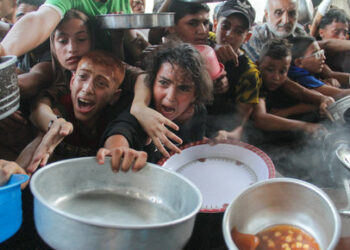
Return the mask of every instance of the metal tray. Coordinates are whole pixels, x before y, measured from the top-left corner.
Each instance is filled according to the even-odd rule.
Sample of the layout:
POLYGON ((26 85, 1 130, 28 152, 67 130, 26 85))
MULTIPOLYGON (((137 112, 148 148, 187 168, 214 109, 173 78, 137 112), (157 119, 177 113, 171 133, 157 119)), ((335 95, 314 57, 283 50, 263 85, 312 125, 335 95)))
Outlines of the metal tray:
POLYGON ((114 14, 98 15, 97 20, 99 24, 102 29, 140 29, 162 27, 169 27, 174 25, 174 17, 175 13, 166 12, 162 13, 155 13, 133 14, 114 14))
POLYGON ((335 121, 343 124, 346 122, 345 119, 344 115, 346 111, 350 108, 350 95, 344 97, 329 105, 327 109, 331 114, 334 120, 335 121))

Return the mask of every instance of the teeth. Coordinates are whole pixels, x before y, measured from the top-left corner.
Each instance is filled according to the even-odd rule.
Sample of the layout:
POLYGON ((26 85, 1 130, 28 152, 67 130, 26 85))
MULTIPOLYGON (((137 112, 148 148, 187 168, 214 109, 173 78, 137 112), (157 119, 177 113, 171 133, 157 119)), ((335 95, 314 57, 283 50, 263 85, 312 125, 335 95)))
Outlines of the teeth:
POLYGON ((79 101, 85 104, 90 104, 92 102, 85 100, 79 98, 79 101))

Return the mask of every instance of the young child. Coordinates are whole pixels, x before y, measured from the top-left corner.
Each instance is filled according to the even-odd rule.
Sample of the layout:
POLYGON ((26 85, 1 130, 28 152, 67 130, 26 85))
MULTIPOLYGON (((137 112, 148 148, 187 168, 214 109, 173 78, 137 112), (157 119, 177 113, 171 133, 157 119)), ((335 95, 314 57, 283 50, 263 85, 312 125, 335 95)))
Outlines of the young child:
MULTIPOLYGON (((185 143, 202 139, 205 134, 205 110, 202 105, 206 103, 212 98, 212 83, 205 65, 198 51, 190 45, 185 43, 176 44, 171 43, 164 45, 151 56, 148 71, 149 73, 147 79, 152 92, 151 107, 168 119, 179 124, 180 128, 177 134, 182 140, 185 143), (194 114, 187 115, 186 111, 194 105, 195 109, 194 114), (185 113, 188 118, 187 121, 182 120, 185 113), (177 123, 179 118, 181 118, 181 124, 177 123)), ((112 122, 103 137, 106 146, 114 148, 118 146, 129 147, 139 150, 145 150, 148 154, 148 161, 153 162, 157 162, 161 157, 160 152, 155 152, 154 142, 146 148, 147 135, 133 116, 129 113, 125 112, 112 122)), ((111 153, 110 150, 101 149, 97 157, 102 160, 106 152, 111 153)), ((116 159, 117 162, 121 159, 116 159)))
POLYGON ((149 42, 152 44, 158 44, 162 43, 163 36, 170 36, 179 38, 181 41, 193 44, 206 44, 209 33, 209 12, 210 10, 207 4, 183 2, 181 1, 165 0, 163 3, 161 9, 157 12, 162 12, 166 11, 175 13, 174 22, 175 20, 175 25, 169 28, 163 29, 151 29, 149 35, 149 42))
POLYGON ((255 18, 255 11, 248 1, 244 0, 230 0, 225 2, 218 12, 218 24, 215 28, 216 34, 216 50, 218 57, 225 65, 229 82, 229 89, 226 93, 214 96, 214 101, 212 105, 207 107, 210 116, 209 127, 209 134, 218 132, 217 139, 241 139, 244 125, 248 119, 253 109, 254 104, 258 103, 259 97, 259 90, 262 83, 259 77, 257 66, 246 56, 241 48, 242 44, 249 40, 250 36, 250 30, 255 18))
MULTIPOLYGON (((334 39, 338 39, 344 41, 348 39, 349 33, 348 35, 349 29, 349 20, 346 14, 343 10, 336 8, 332 8, 323 16, 320 22, 319 29, 319 36, 321 40, 334 39)), ((350 73, 350 55, 349 51, 337 52, 333 52, 326 49, 326 63, 332 70, 341 72, 345 72, 350 73)))
MULTIPOLYGON (((263 83, 258 104, 255 105, 252 117, 257 128, 267 131, 302 131, 309 134, 313 134, 323 129, 323 126, 319 124, 290 119, 271 114, 271 108, 275 107, 276 103, 279 105, 293 105, 290 99, 307 102, 311 101, 307 99, 301 100, 304 98, 303 93, 303 87, 300 86, 301 90, 292 92, 285 88, 288 70, 292 59, 291 52, 291 45, 284 40, 274 39, 265 44, 263 48, 262 48, 258 64, 263 83), (276 97, 278 101, 273 101, 276 97)), ((310 105, 307 111, 308 106, 304 106, 302 112, 314 111, 318 106, 310 105)), ((298 109, 302 108, 300 105, 298 109)))
MULTIPOLYGON (((57 117, 49 123, 49 127, 38 148, 28 169, 29 172, 34 172, 38 165, 45 165, 49 157, 54 151, 56 147, 58 147, 54 154, 60 158, 66 158, 90 155, 94 155, 98 149, 100 138, 109 121, 115 117, 116 113, 115 104, 119 99, 121 91, 120 86, 124 79, 125 73, 125 68, 124 64, 113 56, 106 52, 100 51, 91 51, 82 57, 71 79, 70 86, 70 92, 59 97, 57 102, 53 103, 57 117)), ((42 112, 44 119, 52 115, 52 109, 42 112)), ((140 165, 134 165, 135 169, 141 167, 140 165)))
POLYGON ((321 50, 317 42, 313 37, 307 36, 300 36, 290 39, 293 45, 292 50, 292 65, 289 70, 288 77, 304 86, 308 88, 313 89, 325 95, 333 97, 334 99, 338 99, 350 94, 350 89, 341 89, 326 84, 322 79, 320 80, 314 76, 322 72, 325 65, 325 59, 324 50, 321 50))

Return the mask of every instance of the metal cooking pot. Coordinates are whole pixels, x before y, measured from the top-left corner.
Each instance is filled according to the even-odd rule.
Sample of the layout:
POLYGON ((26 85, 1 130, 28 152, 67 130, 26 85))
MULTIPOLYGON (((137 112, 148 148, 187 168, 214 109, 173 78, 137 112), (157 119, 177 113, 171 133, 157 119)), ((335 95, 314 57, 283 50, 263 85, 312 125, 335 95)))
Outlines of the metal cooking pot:
POLYGON ((342 124, 346 123, 346 121, 350 118, 346 117, 349 116, 348 111, 350 107, 350 95, 349 95, 342 98, 331 104, 327 107, 328 110, 332 116, 335 122, 342 124))
POLYGON ((16 66, 17 56, 4 56, 0 58, 0 120, 10 115, 14 112, 19 108, 20 93, 17 81, 16 66))
POLYGON ((153 13, 131 14, 114 14, 98 15, 97 20, 99 24, 102 29, 141 29, 161 27, 169 27, 174 25, 174 17, 175 13, 169 13, 165 12, 163 13, 153 13))
POLYGON ((153 249, 182 249, 191 236, 196 215, 199 211, 202 203, 202 198, 199 190, 189 181, 180 175, 153 164, 148 164, 139 172, 113 173, 109 165, 109 161, 103 165, 98 165, 94 157, 87 157, 67 160, 51 164, 39 170, 33 175, 30 185, 31 190, 34 196, 34 217, 35 225, 39 234, 48 245, 55 249, 153 249))
POLYGON ((238 249, 231 238, 231 231, 234 226, 241 233, 255 234, 270 226, 281 224, 287 224, 296 226, 304 230, 314 237, 321 249, 326 249, 331 250, 335 248, 339 240, 341 229, 341 224, 340 217, 335 206, 330 199, 322 190, 311 184, 300 180, 289 178, 276 178, 256 183, 248 188, 235 199, 229 206, 224 214, 223 225, 223 230, 225 241, 229 249, 238 249))

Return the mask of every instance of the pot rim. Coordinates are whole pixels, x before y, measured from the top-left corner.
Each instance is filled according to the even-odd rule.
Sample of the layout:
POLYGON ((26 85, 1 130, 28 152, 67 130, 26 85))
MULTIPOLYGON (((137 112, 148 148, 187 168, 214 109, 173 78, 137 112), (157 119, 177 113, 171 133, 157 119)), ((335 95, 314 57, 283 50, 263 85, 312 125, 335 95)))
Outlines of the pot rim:
MULTIPOLYGON (((199 211, 202 205, 203 199, 202 195, 198 188, 190 181, 186 178, 175 172, 161 167, 155 164, 147 162, 145 167, 157 168, 161 170, 175 175, 190 185, 198 196, 199 201, 197 205, 193 211, 185 216, 175 220, 168 222, 152 224, 128 225, 110 223, 92 222, 86 219, 71 214, 58 209, 47 202, 40 194, 37 190, 35 186, 36 179, 40 177, 41 173, 48 171, 48 169, 56 167, 63 167, 62 163, 69 162, 71 163, 75 161, 88 160, 95 160, 95 157, 78 157, 80 158, 68 159, 64 160, 55 162, 43 167, 33 174, 30 184, 30 189, 33 194, 34 198, 44 205, 45 207, 62 216, 76 221, 81 223, 93 226, 114 228, 117 229, 149 229, 166 227, 174 225, 179 224, 188 220, 195 216, 199 211)), ((112 157, 106 157, 105 164, 109 164, 109 159, 112 157)))
POLYGON ((256 183, 249 187, 245 190, 230 203, 225 212, 223 217, 222 228, 225 242, 229 249, 234 249, 234 250, 238 249, 235 244, 234 244, 230 234, 231 230, 228 226, 228 220, 229 212, 234 203, 244 195, 255 189, 267 184, 280 183, 290 183, 299 185, 310 189, 322 198, 327 203, 331 210, 335 223, 335 228, 333 238, 329 244, 328 249, 335 249, 336 246, 340 237, 341 231, 341 221, 340 216, 337 209, 327 194, 322 190, 313 184, 307 182, 299 179, 282 177, 280 178, 274 178, 261 181, 256 183))
POLYGON ((14 187, 20 186, 21 184, 29 180, 29 176, 25 174, 13 174, 8 182, 9 183, 5 185, 0 187, 0 192, 8 191, 8 190, 13 188, 14 187))
POLYGON ((0 64, 0 70, 6 68, 11 65, 16 63, 17 59, 17 57, 13 55, 10 55, 6 56, 2 56, 1 59, 4 60, 4 59, 7 60, 1 63, 0 64))

